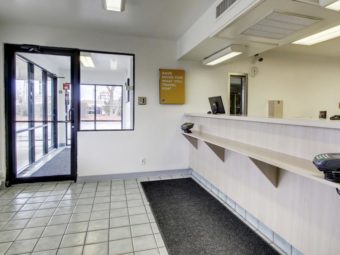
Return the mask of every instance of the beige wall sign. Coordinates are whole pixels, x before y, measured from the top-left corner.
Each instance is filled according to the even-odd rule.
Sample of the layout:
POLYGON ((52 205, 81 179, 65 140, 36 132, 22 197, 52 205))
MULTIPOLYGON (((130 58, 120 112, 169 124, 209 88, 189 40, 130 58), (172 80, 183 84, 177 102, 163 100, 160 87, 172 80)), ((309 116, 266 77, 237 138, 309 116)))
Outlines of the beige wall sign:
POLYGON ((159 86, 160 92, 160 104, 184 104, 185 102, 185 71, 183 70, 165 69, 161 69, 159 70, 160 74, 159 86))

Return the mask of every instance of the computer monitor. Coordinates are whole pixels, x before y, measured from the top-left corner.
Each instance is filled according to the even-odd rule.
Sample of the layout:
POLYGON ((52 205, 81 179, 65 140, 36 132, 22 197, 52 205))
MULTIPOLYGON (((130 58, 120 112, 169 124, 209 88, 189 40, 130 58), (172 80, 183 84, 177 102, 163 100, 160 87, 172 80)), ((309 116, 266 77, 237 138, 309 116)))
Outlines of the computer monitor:
POLYGON ((221 96, 217 96, 215 97, 209 97, 210 107, 211 105, 211 110, 213 114, 225 114, 225 111, 223 103, 222 98, 221 96))

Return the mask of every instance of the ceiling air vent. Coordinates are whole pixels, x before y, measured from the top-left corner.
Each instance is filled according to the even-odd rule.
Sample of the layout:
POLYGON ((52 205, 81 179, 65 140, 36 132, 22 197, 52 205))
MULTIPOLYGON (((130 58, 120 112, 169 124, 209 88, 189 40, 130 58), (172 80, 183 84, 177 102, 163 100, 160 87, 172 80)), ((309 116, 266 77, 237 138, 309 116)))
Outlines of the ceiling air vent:
POLYGON ((303 3, 316 5, 320 5, 319 0, 292 0, 294 1, 303 3))
POLYGON ((259 37, 268 39, 281 40, 307 27, 308 27, 321 20, 320 18, 311 17, 298 14, 290 13, 276 12, 274 11, 259 21, 254 25, 253 25, 246 30, 241 33, 242 35, 259 37))
POLYGON ((223 13, 233 4, 238 0, 223 0, 218 6, 217 4, 216 11, 216 18, 217 18, 223 13))

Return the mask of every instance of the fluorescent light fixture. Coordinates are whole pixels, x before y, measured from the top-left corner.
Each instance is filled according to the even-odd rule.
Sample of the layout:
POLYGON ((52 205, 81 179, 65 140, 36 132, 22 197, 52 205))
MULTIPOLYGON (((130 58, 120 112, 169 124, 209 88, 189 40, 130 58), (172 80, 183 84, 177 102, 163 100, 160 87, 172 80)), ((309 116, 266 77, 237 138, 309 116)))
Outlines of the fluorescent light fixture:
POLYGON ((211 66, 216 65, 240 55, 244 52, 245 48, 244 46, 240 45, 231 45, 219 51, 204 59, 203 62, 204 65, 208 65, 211 66))
POLYGON ((118 62, 117 59, 110 59, 110 69, 113 70, 117 70, 118 66, 118 62))
POLYGON ((337 1, 336 1, 333 3, 326 6, 327 9, 335 10, 336 11, 340 11, 340 0, 339 0, 337 1))
POLYGON ((293 44, 308 45, 312 45, 329 40, 340 36, 340 25, 339 25, 315 34, 302 39, 297 41, 293 42, 293 44))
POLYGON ((125 9, 125 0, 104 0, 104 5, 106 10, 110 11, 123 12, 125 9))
POLYGON ((86 67, 94 68, 95 66, 93 61, 90 55, 81 55, 80 58, 80 60, 83 66, 86 67))
POLYGON ((216 65, 230 59, 235 57, 243 53, 241 52, 232 52, 230 53, 229 53, 219 58, 217 58, 217 59, 207 63, 204 65, 209 65, 211 66, 216 65))

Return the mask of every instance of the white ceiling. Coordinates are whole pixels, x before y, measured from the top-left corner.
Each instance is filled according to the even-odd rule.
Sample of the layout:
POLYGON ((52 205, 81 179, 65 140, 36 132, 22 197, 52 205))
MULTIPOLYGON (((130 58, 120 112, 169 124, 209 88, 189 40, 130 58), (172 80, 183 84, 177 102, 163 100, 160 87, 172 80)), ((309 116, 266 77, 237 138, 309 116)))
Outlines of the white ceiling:
POLYGON ((215 0, 126 0, 126 8, 123 13, 111 12, 104 10, 102 0, 0 0, 0 23, 20 23, 36 25, 44 25, 70 28, 69 27, 104 31, 112 33, 150 37, 174 40, 181 36, 215 0))

